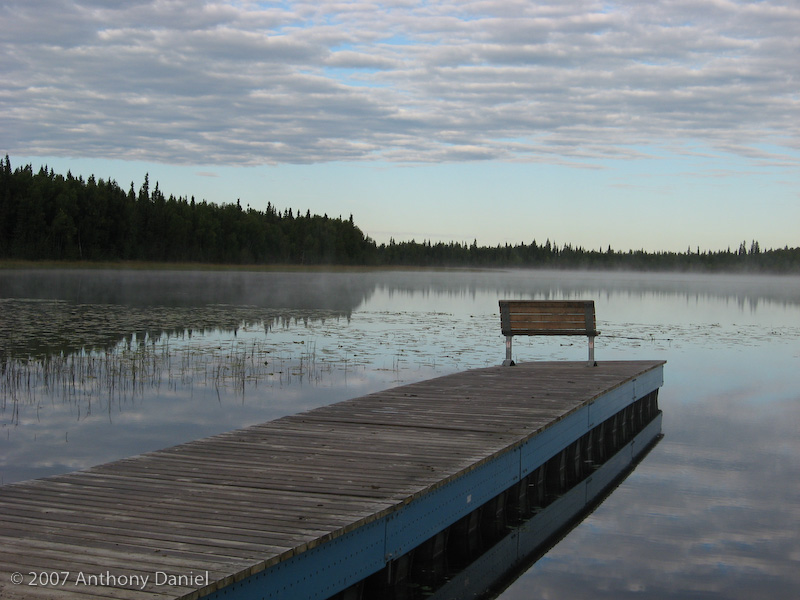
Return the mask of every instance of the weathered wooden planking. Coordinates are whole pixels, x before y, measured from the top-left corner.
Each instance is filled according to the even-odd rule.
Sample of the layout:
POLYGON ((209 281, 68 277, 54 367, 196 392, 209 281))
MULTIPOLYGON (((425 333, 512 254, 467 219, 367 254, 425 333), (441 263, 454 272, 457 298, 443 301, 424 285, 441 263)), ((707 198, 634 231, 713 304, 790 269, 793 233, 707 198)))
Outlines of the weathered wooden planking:
POLYGON ((512 368, 490 367, 408 385, 232 432, 73 473, 0 487, 0 598, 196 598, 374 522, 492 458, 506 453, 603 395, 662 364, 658 362, 607 362, 590 369, 582 363, 531 363, 512 368), (142 577, 160 571, 176 574, 209 572, 209 586, 163 585, 140 590, 136 586, 104 587, 65 585, 44 588, 9 584, 10 572, 112 573, 142 577))

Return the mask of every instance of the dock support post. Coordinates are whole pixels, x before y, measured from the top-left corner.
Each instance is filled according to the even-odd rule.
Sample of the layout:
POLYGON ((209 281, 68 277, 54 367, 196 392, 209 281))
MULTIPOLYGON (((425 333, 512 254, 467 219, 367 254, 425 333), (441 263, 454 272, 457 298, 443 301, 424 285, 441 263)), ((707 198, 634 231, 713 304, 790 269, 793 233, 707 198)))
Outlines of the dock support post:
POLYGON ((595 361, 594 354, 594 336, 588 336, 588 362, 587 366, 592 367, 598 365, 595 361))

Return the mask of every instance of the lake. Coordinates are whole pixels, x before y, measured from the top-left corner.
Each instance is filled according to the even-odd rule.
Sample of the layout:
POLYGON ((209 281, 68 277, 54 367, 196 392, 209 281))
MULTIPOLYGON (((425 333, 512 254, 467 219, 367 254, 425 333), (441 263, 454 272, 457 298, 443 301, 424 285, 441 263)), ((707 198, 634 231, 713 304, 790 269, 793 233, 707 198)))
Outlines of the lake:
MULTIPOLYGON (((659 402, 664 414, 663 439, 635 470, 594 512, 496 597, 504 600, 536 598, 795 598, 800 581, 800 277, 533 271, 371 271, 311 272, 52 270, 0 270, 0 480, 3 484, 75 470, 290 414, 390 387, 461 370, 497 364, 505 358, 497 305, 500 298, 594 299, 601 336, 596 339, 596 360, 659 359, 667 361, 659 402)), ((585 338, 515 338, 514 360, 585 360, 585 338)))

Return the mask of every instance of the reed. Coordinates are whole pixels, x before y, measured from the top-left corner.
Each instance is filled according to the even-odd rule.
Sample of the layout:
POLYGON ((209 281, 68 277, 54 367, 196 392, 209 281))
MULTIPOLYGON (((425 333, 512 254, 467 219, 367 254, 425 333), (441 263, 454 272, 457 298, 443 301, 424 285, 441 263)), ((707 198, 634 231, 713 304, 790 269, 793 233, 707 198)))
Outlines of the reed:
POLYGON ((192 393, 195 388, 212 388, 219 394, 244 396, 250 391, 269 385, 283 386, 306 381, 318 384, 336 368, 347 362, 347 358, 333 357, 321 358, 317 356, 316 343, 276 344, 268 339, 212 341, 205 336, 177 336, 166 334, 151 337, 132 335, 108 350, 89 350, 40 356, 15 357, 5 356, 0 363, 0 408, 18 425, 20 405, 31 406, 43 401, 72 403, 87 414, 99 405, 123 404, 145 396, 158 396, 167 394, 192 393))

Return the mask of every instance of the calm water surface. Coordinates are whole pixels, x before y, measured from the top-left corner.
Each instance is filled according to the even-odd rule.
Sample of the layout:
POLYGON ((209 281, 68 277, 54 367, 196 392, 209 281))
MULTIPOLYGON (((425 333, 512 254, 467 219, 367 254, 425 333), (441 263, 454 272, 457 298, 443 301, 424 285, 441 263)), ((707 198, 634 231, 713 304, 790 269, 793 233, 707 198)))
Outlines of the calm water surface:
MULTIPOLYGON (((498 298, 594 298, 601 335, 596 342, 597 359, 667 359, 660 404, 664 412, 664 438, 622 485, 593 513, 497 597, 504 600, 528 598, 796 598, 800 582, 800 278, 510 271, 500 272, 233 273, 0 270, 0 478, 6 483, 74 470, 282 416, 388 387, 461 370, 500 363, 505 355, 496 306, 498 298)), ((584 360, 586 340, 569 338, 515 339, 515 360, 584 360)))

